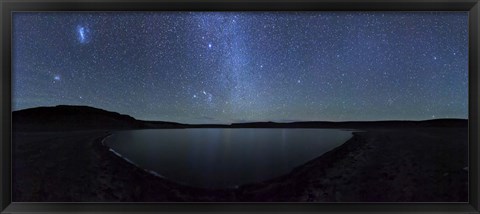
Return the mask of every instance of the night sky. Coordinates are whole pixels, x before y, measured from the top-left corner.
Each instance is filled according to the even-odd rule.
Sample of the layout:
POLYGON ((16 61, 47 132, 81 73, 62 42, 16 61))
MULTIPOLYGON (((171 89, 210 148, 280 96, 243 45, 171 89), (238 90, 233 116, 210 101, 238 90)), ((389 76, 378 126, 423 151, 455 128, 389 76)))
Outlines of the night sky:
POLYGON ((468 118, 468 12, 462 12, 134 12, 119 12, 103 13, 85 12, 51 13, 13 13, 12 108, 16 110, 40 106, 69 105, 85 105, 130 115, 138 119, 172 121, 186 123, 225 123, 255 121, 300 121, 419 120, 439 118, 468 118))

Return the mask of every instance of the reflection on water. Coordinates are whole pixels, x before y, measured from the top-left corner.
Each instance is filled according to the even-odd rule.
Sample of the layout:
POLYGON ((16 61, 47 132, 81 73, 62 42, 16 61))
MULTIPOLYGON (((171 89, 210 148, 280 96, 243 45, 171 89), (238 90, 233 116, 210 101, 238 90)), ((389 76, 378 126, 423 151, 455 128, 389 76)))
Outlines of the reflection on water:
POLYGON ((331 129, 226 129, 212 128, 202 129, 166 129, 122 131, 116 132, 105 140, 106 144, 119 154, 141 167, 155 172, 174 181, 194 186, 214 188, 231 187, 248 183, 266 180, 289 172, 294 168, 342 144, 351 137, 351 132, 347 131, 331 129))

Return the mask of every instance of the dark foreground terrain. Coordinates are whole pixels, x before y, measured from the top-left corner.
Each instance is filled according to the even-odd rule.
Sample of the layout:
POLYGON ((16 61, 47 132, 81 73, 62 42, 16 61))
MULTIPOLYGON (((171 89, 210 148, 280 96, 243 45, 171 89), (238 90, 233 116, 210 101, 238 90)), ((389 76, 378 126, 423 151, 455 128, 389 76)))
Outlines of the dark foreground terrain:
MULTIPOLYGON (((53 122, 52 128, 46 123, 32 123, 41 118, 29 117, 24 111, 22 114, 14 113, 13 152, 13 201, 22 202, 62 202, 79 201, 83 202, 168 201, 243 201, 302 202, 307 201, 332 202, 467 202, 468 172, 468 133, 466 120, 444 120, 421 122, 336 123, 330 126, 337 128, 344 127, 359 129, 352 138, 342 145, 278 178, 233 189, 213 190, 188 187, 152 175, 116 156, 101 144, 103 138, 109 135, 111 130, 150 127, 163 125, 167 128, 182 128, 180 124, 161 122, 140 122, 122 115, 106 116, 94 123, 85 122, 72 128, 71 124, 75 117, 65 119, 55 114, 62 122, 53 122), (126 117, 128 124, 121 119, 126 117)), ((239 127, 259 126, 264 127, 289 127, 284 124, 256 123, 252 124, 235 124, 239 127)), ((297 123, 296 126, 303 126, 324 128, 330 123, 297 123)), ((66 116, 73 114, 67 111, 66 116)))

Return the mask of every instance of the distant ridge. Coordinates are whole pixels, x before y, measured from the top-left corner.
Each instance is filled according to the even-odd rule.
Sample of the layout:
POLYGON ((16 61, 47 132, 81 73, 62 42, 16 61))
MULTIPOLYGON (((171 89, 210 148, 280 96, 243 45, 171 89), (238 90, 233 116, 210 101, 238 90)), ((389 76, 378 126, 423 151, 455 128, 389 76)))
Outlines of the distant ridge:
POLYGON ((13 130, 27 131, 72 130, 109 129, 128 129, 151 128, 169 128, 166 126, 179 125, 181 124, 165 122, 149 122, 137 120, 131 116, 87 106, 58 105, 53 107, 39 107, 15 111, 12 114, 13 130))
POLYGON ((386 127, 400 127, 398 128, 407 127, 434 127, 457 126, 468 126, 468 120, 464 119, 435 119, 431 120, 416 121, 400 120, 371 121, 348 121, 342 122, 320 121, 296 122, 281 123, 273 122, 264 122, 242 123, 237 123, 231 124, 231 127, 251 127, 253 128, 258 127, 276 127, 280 128, 284 127, 293 128, 366 128, 373 127, 371 128, 386 127))
POLYGON ((178 128, 355 128, 359 129, 364 128, 389 128, 393 127, 404 128, 427 127, 468 126, 468 120, 464 119, 439 119, 419 121, 367 121, 333 122, 313 121, 305 122, 290 122, 286 123, 268 122, 234 123, 230 125, 201 124, 197 125, 184 124, 172 122, 160 121, 147 121, 137 120, 131 116, 92 107, 86 106, 58 105, 53 107, 39 107, 15 111, 12 114, 13 129, 19 131, 54 131, 77 130, 106 129, 104 130, 117 129, 178 128))

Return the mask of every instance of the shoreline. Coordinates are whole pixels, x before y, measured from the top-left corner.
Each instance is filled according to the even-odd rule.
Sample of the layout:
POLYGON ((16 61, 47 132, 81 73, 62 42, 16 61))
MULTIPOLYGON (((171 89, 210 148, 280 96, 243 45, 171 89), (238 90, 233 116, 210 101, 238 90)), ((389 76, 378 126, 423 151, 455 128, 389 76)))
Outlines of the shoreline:
POLYGON ((120 155, 118 155, 111 151, 112 149, 101 142, 109 135, 97 138, 95 143, 93 144, 98 145, 93 149, 103 157, 103 161, 109 170, 118 172, 122 172, 127 175, 122 179, 124 183, 134 183, 141 187, 143 195, 131 197, 134 193, 126 191, 123 195, 127 197, 122 199, 122 201, 126 201, 135 202, 141 198, 138 202, 144 201, 157 202, 214 202, 212 201, 227 202, 233 199, 232 195, 233 193, 232 189, 209 189, 191 186, 173 181, 164 176, 159 176, 155 173, 150 172, 151 170, 142 168, 130 160, 130 162, 120 155), (157 192, 163 192, 167 196, 168 200, 154 200, 159 198, 157 192))
POLYGON ((109 150, 108 151, 112 153, 119 158, 123 160, 137 168, 142 170, 145 172, 158 178, 167 180, 173 183, 176 183, 180 185, 184 185, 184 184, 173 181, 162 175, 152 170, 141 167, 141 166, 125 157, 113 149, 108 146, 104 143, 106 139, 112 135, 113 135, 113 133, 109 133, 108 135, 102 138, 101 138, 100 142, 102 147, 106 147, 104 148, 109 150))

